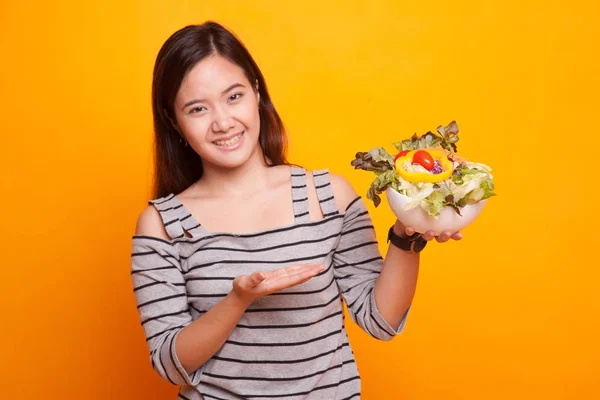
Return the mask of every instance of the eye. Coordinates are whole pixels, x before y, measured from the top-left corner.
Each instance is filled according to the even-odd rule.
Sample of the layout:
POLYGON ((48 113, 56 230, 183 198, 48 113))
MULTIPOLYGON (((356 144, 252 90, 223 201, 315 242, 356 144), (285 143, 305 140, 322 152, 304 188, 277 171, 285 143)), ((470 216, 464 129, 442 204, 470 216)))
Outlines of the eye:
POLYGON ((190 108, 189 114, 196 113, 198 113, 206 109, 204 108, 206 107, 195 107, 191 109, 190 108))
POLYGON ((236 100, 242 97, 244 95, 241 93, 236 93, 229 97, 229 100, 232 101, 236 100))

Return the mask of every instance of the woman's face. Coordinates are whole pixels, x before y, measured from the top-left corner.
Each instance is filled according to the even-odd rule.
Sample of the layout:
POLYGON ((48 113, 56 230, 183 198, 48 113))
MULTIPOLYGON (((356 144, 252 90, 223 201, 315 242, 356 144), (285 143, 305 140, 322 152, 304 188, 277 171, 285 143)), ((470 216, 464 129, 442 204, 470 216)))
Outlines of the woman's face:
POLYGON ((258 140, 260 129, 260 120, 258 108, 258 90, 255 91, 241 68, 223 57, 215 55, 206 58, 193 67, 184 79, 175 100, 174 106, 177 125, 189 144, 201 158, 205 168, 210 164, 219 168, 234 168, 244 164, 253 156, 261 155, 258 140))

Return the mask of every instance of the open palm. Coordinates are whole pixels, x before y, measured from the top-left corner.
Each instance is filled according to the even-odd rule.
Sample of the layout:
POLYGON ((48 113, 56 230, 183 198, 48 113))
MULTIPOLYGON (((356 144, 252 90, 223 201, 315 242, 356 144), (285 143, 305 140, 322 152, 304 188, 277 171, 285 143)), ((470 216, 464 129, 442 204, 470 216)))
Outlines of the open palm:
POLYGON ((233 290, 239 297, 245 300, 249 303, 260 297, 306 282, 325 269, 322 264, 296 264, 288 267, 274 270, 260 271, 255 272, 250 275, 244 275, 237 277, 233 280, 233 290))

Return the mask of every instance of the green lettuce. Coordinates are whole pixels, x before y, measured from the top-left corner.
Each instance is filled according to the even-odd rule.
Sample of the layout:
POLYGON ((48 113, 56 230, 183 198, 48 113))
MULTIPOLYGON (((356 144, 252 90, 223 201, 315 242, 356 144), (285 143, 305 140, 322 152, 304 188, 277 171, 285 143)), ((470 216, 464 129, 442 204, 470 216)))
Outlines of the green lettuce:
POLYGON ((385 172, 390 170, 394 170, 394 158, 383 148, 375 148, 368 152, 360 152, 356 153, 355 158, 350 164, 356 169, 360 169, 377 172, 385 172))
POLYGON ((379 194, 383 193, 387 189, 394 184, 397 184, 393 189, 397 190, 397 186, 400 178, 398 174, 393 170, 388 170, 390 171, 383 172, 379 174, 372 184, 367 193, 367 198, 373 201, 376 208, 380 204, 381 200, 379 194))
POLYGON ((438 136, 430 131, 420 136, 415 133, 411 138, 398 142, 393 143, 396 148, 400 151, 407 150, 416 150, 424 148, 432 148, 441 147, 452 152, 457 152, 456 142, 459 140, 458 135, 458 126, 456 122, 452 121, 446 126, 440 126, 437 128, 438 136))

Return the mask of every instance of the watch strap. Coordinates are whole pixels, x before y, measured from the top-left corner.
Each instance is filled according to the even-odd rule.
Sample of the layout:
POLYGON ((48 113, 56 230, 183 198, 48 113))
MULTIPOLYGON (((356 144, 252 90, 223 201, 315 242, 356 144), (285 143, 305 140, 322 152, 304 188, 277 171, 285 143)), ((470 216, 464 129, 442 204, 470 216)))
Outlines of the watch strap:
POLYGON ((388 232, 388 242, 391 242, 394 246, 411 253, 416 254, 423 250, 427 244, 427 242, 420 233, 416 233, 408 237, 402 237, 396 234, 393 230, 393 225, 388 232))

